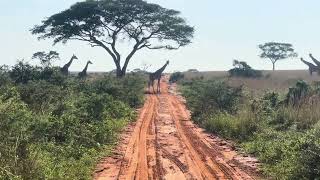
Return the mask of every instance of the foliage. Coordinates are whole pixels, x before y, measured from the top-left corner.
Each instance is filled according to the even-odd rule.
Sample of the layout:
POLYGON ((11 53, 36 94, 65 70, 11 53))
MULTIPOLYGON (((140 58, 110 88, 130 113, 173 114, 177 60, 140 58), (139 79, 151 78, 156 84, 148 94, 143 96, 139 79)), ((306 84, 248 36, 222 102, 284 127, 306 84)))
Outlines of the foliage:
POLYGON ((260 50, 262 51, 260 55, 261 58, 266 58, 270 60, 272 62, 273 66, 273 70, 275 70, 275 63, 279 60, 288 59, 286 58, 293 57, 297 57, 298 55, 294 50, 292 44, 287 43, 270 42, 263 44, 259 45, 260 50))
POLYGON ((193 119, 201 124, 204 120, 203 115, 205 116, 211 113, 218 112, 226 112, 231 114, 235 114, 238 110, 238 103, 240 103, 242 99, 242 88, 235 88, 228 86, 225 82, 219 81, 192 81, 184 84, 185 88, 183 89, 183 93, 187 98, 187 103, 189 107, 192 112, 193 119))
POLYGON ((39 67, 35 67, 26 62, 22 61, 18 61, 16 65, 14 65, 9 73, 10 78, 12 79, 14 83, 20 83, 25 84, 32 80, 34 80, 38 78, 40 73, 39 72, 39 67))
POLYGON ((55 51, 51 51, 47 53, 43 51, 39 52, 37 52, 33 54, 32 59, 39 59, 42 66, 45 67, 51 67, 53 62, 53 61, 58 60, 60 59, 59 55, 60 54, 55 51))
POLYGON ((184 74, 180 72, 174 72, 176 73, 172 73, 170 76, 169 82, 171 83, 175 83, 180 80, 184 78, 184 74))
POLYGON ((43 80, 58 85, 62 85, 66 83, 66 77, 60 72, 59 68, 55 67, 41 67, 33 66, 30 64, 26 62, 22 61, 18 61, 8 72, 10 79, 16 84, 26 84, 31 81, 36 81, 43 80))
POLYGON ((230 76, 233 77, 240 77, 257 78, 262 77, 262 71, 252 69, 246 62, 242 61, 234 60, 233 66, 235 67, 233 68, 228 71, 230 76))
POLYGON ((217 114, 213 114, 207 118, 204 122, 204 128, 210 132, 212 132, 228 138, 238 140, 236 141, 241 141, 246 140, 252 136, 257 130, 259 128, 255 118, 256 116, 248 111, 242 110, 237 116, 219 112, 217 114))
POLYGON ((32 34, 39 35, 39 39, 54 38, 54 44, 61 42, 65 43, 70 40, 78 40, 87 42, 93 46, 98 46, 107 51, 114 61, 117 71, 117 76, 124 76, 126 72, 128 63, 134 54, 139 50, 144 48, 151 49, 177 49, 182 46, 190 44, 194 32, 194 28, 186 24, 185 20, 179 16, 181 12, 164 8, 156 4, 148 3, 142 0, 99 0, 97 1, 89 1, 79 2, 73 5, 68 9, 59 13, 55 14, 43 21, 41 25, 35 26, 32 30, 32 34), (121 67, 121 57, 116 45, 121 40, 126 39, 135 43, 129 54, 125 59, 123 67, 121 67))
POLYGON ((7 84, 11 82, 10 80, 9 73, 8 74, 9 70, 9 67, 5 65, 1 65, 3 66, 0 66, 0 87, 7 84))
POLYGON ((285 100, 287 104, 292 104, 290 105, 296 106, 303 100, 304 100, 309 93, 310 87, 306 82, 302 81, 298 81, 295 87, 289 88, 289 92, 287 93, 286 100, 285 100))
POLYGON ((127 123, 134 120, 136 116, 133 108, 143 104, 143 97, 144 79, 139 76, 129 76, 117 80, 113 77, 105 77, 101 79, 92 79, 85 81, 80 81, 75 78, 64 77, 63 83, 47 71, 61 73, 53 68, 45 68, 35 67, 23 62, 19 62, 9 73, 14 82, 0 87, 0 139, 0 179, 91 179, 93 170, 100 157, 110 153, 113 146, 117 140, 117 135, 127 123))
POLYGON ((183 82, 182 91, 192 112, 192 116, 194 120, 208 131, 236 141, 244 150, 257 156, 263 165, 262 169, 266 176, 277 179, 320 179, 320 168, 319 163, 320 159, 320 114, 319 110, 320 106, 320 100, 319 86, 316 84, 312 86, 302 81, 298 81, 295 87, 290 88, 286 94, 281 94, 274 92, 267 92, 262 96, 256 98, 246 95, 246 93, 240 93, 248 100, 240 101, 241 97, 235 96, 234 98, 236 103, 225 103, 226 106, 222 108, 216 105, 219 101, 218 97, 224 97, 224 93, 220 93, 219 89, 225 92, 234 90, 234 88, 227 86, 222 86, 225 88, 216 88, 220 85, 210 86, 208 81, 203 81, 199 80, 196 82, 183 82), (295 103, 290 99, 295 99, 295 103))
POLYGON ((107 93, 114 97, 116 99, 125 102, 131 106, 136 108, 143 104, 143 98, 142 94, 144 93, 144 89, 146 82, 146 77, 141 74, 129 74, 129 75, 123 78, 119 79, 112 76, 105 76, 105 78, 78 84, 76 88, 80 91, 89 92, 95 91, 97 94, 102 93, 107 93))

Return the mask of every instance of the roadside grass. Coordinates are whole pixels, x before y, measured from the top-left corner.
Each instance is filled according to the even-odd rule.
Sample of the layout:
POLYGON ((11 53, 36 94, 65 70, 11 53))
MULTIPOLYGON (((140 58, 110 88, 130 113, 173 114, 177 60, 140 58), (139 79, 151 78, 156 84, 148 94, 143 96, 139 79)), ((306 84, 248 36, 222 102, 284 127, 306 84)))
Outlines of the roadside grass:
MULTIPOLYGON (((273 79, 254 79, 236 78, 245 83, 233 82, 237 79, 230 79, 220 76, 200 77, 191 77, 186 73, 184 79, 178 81, 181 87, 180 90, 186 99, 187 104, 191 111, 193 120, 208 131, 229 139, 234 141, 247 152, 257 156, 263 165, 262 169, 266 176, 276 179, 315 179, 320 178, 320 93, 319 85, 312 79, 320 79, 315 77, 310 78, 302 77, 296 79, 307 79, 306 81, 292 80, 288 80, 288 72, 285 73, 281 72, 273 74, 273 79), (273 87, 263 89, 265 83, 273 84, 273 87)), ((219 71, 216 75, 222 75, 219 71)))
POLYGON ((72 77, 66 77, 61 75, 58 69, 44 69, 40 67, 35 67, 21 62, 18 67, 1 73, 7 75, 3 77, 0 89, 0 179, 92 179, 92 174, 99 158, 109 154, 117 141, 119 133, 130 122, 136 119, 135 109, 143 104, 144 97, 145 77, 138 75, 129 75, 125 78, 119 79, 109 75, 82 80, 72 77))

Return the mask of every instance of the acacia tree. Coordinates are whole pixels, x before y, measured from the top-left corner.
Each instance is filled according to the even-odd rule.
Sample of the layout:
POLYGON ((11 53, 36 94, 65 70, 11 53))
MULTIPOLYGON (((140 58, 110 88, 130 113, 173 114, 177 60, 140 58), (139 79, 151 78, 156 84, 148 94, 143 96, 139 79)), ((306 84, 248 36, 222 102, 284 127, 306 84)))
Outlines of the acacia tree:
POLYGON ((37 52, 33 54, 32 59, 39 59, 42 66, 45 67, 51 67, 53 61, 58 60, 60 59, 59 55, 60 54, 55 51, 51 51, 47 53, 43 51, 39 51, 41 52, 37 52))
POLYGON ((273 72, 275 69, 275 63, 279 60, 281 60, 286 59, 290 57, 297 57, 298 55, 294 50, 292 44, 286 43, 269 42, 264 44, 259 45, 259 49, 260 48, 262 52, 260 55, 261 58, 266 58, 270 60, 272 62, 273 66, 273 72))
POLYGON ((37 25, 31 30, 32 34, 38 35, 38 39, 45 39, 50 38, 54 39, 54 44, 61 42, 65 43, 71 40, 78 40, 87 42, 93 47, 99 46, 106 50, 108 54, 112 57, 116 67, 118 77, 124 76, 129 62, 135 53, 142 49, 165 49, 172 50, 190 44, 194 32, 194 28, 188 25, 184 19, 179 16, 181 12, 174 10, 164 8, 156 4, 148 3, 142 0, 88 0, 83 2, 79 2, 73 5, 68 9, 59 13, 55 14, 43 21, 41 25, 37 25), (117 47, 120 41, 126 40, 132 47, 131 51, 123 58, 117 47))

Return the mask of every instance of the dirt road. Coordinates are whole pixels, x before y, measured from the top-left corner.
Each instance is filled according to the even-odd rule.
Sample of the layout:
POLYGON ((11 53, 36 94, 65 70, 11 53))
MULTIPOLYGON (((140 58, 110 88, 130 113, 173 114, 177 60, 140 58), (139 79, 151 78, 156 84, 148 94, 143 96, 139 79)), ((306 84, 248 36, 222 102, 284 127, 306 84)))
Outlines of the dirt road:
POLYGON ((168 82, 162 82, 162 93, 159 95, 148 95, 145 105, 140 111, 139 118, 135 124, 127 128, 126 132, 123 134, 121 142, 115 152, 114 156, 105 158, 98 166, 93 178, 98 180, 111 179, 136 180, 159 179, 177 179, 181 180, 186 179, 257 179, 257 161, 253 158, 241 155, 237 153, 231 143, 212 135, 206 133, 191 122, 189 113, 186 108, 183 102, 183 98, 175 94, 175 86, 168 87, 168 82))

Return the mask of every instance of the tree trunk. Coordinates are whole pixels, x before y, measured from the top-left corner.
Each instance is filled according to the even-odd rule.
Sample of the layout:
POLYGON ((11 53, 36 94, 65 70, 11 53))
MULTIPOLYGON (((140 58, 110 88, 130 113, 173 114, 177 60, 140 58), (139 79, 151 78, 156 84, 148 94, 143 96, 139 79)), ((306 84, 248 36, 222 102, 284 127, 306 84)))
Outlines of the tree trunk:
POLYGON ((118 69, 117 67, 116 72, 116 76, 118 77, 122 77, 122 73, 121 69, 118 69))
POLYGON ((275 62, 272 62, 273 66, 273 71, 275 71, 275 62))
POLYGON ((121 78, 125 76, 126 72, 124 72, 121 68, 117 68, 116 71, 116 76, 119 78, 121 78))
POLYGON ((120 78, 125 76, 125 72, 123 72, 120 64, 120 59, 114 59, 114 62, 116 66, 116 75, 119 79, 120 78))
POLYGON ((136 45, 135 46, 128 56, 126 58, 124 64, 122 68, 122 75, 125 76, 129 62, 133 56, 137 51, 138 49, 138 45, 140 44, 136 45))

